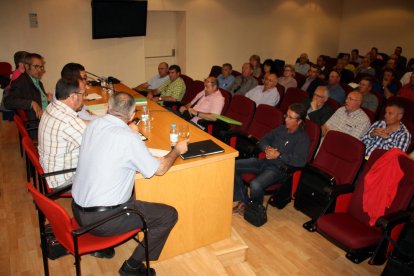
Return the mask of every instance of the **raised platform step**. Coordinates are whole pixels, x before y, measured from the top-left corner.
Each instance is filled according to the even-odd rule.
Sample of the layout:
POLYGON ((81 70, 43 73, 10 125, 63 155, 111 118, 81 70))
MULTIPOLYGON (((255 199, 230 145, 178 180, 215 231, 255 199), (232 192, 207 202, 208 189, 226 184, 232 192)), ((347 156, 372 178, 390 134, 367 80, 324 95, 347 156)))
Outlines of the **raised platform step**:
POLYGON ((236 231, 232 228, 232 234, 230 238, 224 240, 196 250, 177 256, 173 258, 155 263, 152 265, 156 270, 158 275, 213 275, 255 275, 253 271, 245 260, 248 247, 236 231))

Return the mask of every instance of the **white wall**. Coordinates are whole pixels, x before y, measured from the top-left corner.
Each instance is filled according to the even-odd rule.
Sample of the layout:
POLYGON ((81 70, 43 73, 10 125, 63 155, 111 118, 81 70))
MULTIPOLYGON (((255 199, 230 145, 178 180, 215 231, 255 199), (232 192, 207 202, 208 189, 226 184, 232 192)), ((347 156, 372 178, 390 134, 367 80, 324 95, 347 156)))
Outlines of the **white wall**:
MULTIPOLYGON (((285 59, 291 63, 302 52, 306 51, 313 61, 319 53, 334 55, 341 50, 350 50, 354 45, 364 51, 374 44, 388 52, 396 46, 388 40, 390 35, 403 46, 407 55, 414 57, 412 39, 408 39, 413 25, 412 1, 382 1, 368 1, 377 5, 378 9, 368 6, 367 1, 345 0, 334 1, 328 0, 159 0, 149 0, 149 11, 179 11, 178 25, 179 33, 178 50, 186 52, 181 57, 179 51, 176 55, 185 73, 196 79, 203 79, 209 72, 211 65, 231 62, 237 71, 252 53, 259 54, 263 59, 268 57, 285 59), (392 20, 386 33, 373 32, 374 26, 367 22, 365 15, 373 10, 375 15, 384 15, 387 10, 386 20, 392 20), (353 26, 357 23, 362 26, 369 26, 366 32, 359 31, 353 26), (357 44, 349 44, 351 40, 359 40, 357 44), (348 32, 350 28, 355 31, 348 32)), ((38 52, 46 58, 47 72, 43 79, 47 90, 52 91, 64 64, 72 61, 84 64, 87 69, 100 75, 114 75, 130 86, 135 85, 145 80, 145 46, 143 37, 96 40, 91 40, 91 0, 14 0, 7 1, 1 0, 0 5, 0 31, 2 38, 0 45, 0 60, 12 62, 12 54, 18 50, 38 52), (38 12, 39 29, 29 29, 28 12, 38 12)))
POLYGON ((403 55, 409 59, 414 57, 414 0, 394 0, 392 1, 386 0, 366 1, 354 0, 345 0, 343 8, 343 18, 341 26, 339 46, 339 51, 349 51, 354 48, 359 48, 361 54, 366 54, 374 45, 382 52, 389 54, 393 53, 396 46, 401 46, 403 49, 403 55))

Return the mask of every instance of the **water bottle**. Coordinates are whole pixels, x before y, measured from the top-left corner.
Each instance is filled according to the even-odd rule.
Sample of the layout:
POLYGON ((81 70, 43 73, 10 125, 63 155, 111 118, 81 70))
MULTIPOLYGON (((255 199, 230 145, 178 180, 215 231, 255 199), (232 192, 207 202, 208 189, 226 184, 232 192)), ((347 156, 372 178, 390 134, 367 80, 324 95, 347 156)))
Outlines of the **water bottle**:
POLYGON ((176 124, 171 124, 170 136, 170 140, 171 148, 174 148, 176 145, 178 141, 178 130, 176 126, 176 124))
POLYGON ((141 121, 143 125, 144 126, 146 127, 149 123, 149 111, 147 106, 145 104, 143 107, 142 105, 142 110, 141 121))
POLYGON ((111 81, 110 83, 109 81, 108 86, 108 93, 111 97, 114 93, 114 86, 111 81))

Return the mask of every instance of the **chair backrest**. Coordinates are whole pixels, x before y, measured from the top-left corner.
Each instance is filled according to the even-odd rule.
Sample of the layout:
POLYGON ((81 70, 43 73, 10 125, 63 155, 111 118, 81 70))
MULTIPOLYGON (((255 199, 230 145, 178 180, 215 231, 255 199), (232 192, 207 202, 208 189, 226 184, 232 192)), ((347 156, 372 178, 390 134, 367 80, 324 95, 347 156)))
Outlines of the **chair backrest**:
POLYGON ((326 135, 312 164, 314 166, 334 176, 337 184, 352 184, 364 158, 365 146, 361 141, 354 137, 338 131, 334 131, 330 130, 326 135))
POLYGON ((225 101, 221 114, 225 114, 228 109, 229 108, 232 96, 230 92, 224 89, 221 88, 219 89, 222 94, 222 95, 225 99, 225 101))
POLYGON ((310 120, 306 119, 305 126, 305 130, 310 140, 310 145, 307 159, 307 163, 308 163, 312 160, 317 148, 318 148, 320 141, 321 129, 319 125, 314 122, 310 120))
POLYGON ((286 113, 288 109, 289 106, 294 103, 300 103, 304 101, 307 97, 308 96, 307 92, 297 88, 295 88, 291 87, 287 89, 282 102, 280 106, 280 110, 284 113, 286 113))
MULTIPOLYGON (((400 166, 404 174, 398 185, 398 190, 390 207, 385 210, 385 215, 401 210, 406 210, 408 207, 414 194, 414 161, 405 156, 398 157, 400 166)), ((379 149, 375 149, 370 156, 359 179, 351 198, 347 212, 358 220, 366 225, 369 225, 369 215, 363 211, 364 180, 365 176, 378 159, 384 155, 387 151, 379 149)))
POLYGON ((186 88, 186 92, 190 90, 191 90, 192 85, 193 81, 194 80, 190 77, 184 74, 180 74, 180 76, 183 80, 185 82, 186 88))
POLYGON ((6 62, 0 62, 0 76, 3 76, 9 78, 12 73, 12 65, 10 63, 6 62))
POLYGON ((240 75, 242 74, 238 71, 234 70, 232 70, 232 74, 235 78, 236 77, 240 75))
POLYGON ((359 83, 364 77, 367 77, 371 79, 372 83, 374 83, 375 79, 373 75, 366 73, 358 73, 355 77, 354 81, 355 83, 359 83))
POLYGON ((280 99, 279 97, 279 101, 276 106, 278 108, 280 108, 281 105, 285 94, 285 87, 282 85, 278 83, 277 82, 276 87, 279 93, 280 99))
POLYGON ((22 120, 19 116, 15 114, 13 117, 14 121, 15 122, 21 137, 29 137, 28 131, 27 130, 22 120))
POLYGON ((196 80, 192 82, 191 87, 186 89, 186 92, 182 99, 182 102, 186 104, 192 101, 196 95, 200 92, 204 90, 204 82, 203 82, 199 80, 196 80))
POLYGON ((16 111, 18 116, 20 116, 21 119, 24 124, 27 124, 28 120, 28 118, 25 110, 21 109, 17 109, 16 111))
POLYGON ((26 186, 31 194, 36 204, 39 209, 47 219, 51 226, 54 234, 57 240, 67 249, 74 254, 74 244, 71 232, 73 231, 72 222, 68 214, 63 207, 62 208, 59 204, 37 191, 31 183, 26 183, 26 186))
POLYGON ((335 100, 331 98, 328 98, 327 103, 330 106, 333 111, 334 112, 342 106, 335 100))
POLYGON ((346 94, 346 95, 353 91, 355 89, 353 88, 349 85, 345 83, 342 83, 341 81, 340 85, 344 90, 346 94))
POLYGON ((214 77, 218 78, 217 77, 221 74, 222 67, 217 65, 213 65, 210 72, 209 76, 214 77))
POLYGON ((295 72, 295 76, 294 77, 297 82, 297 88, 301 88, 305 82, 306 80, 306 76, 304 76, 304 75, 297 72, 295 72))
POLYGON ((259 140, 266 134, 277 127, 283 124, 283 113, 278 109, 274 107, 264 104, 260 104, 257 108, 255 113, 251 124, 248 130, 248 133, 253 136, 259 140))
POLYGON ((233 119, 241 122, 243 124, 240 126, 232 126, 231 129, 234 130, 238 130, 246 132, 249 127, 254 115, 256 106, 255 102, 248 98, 240 95, 233 96, 229 107, 225 114, 225 116, 229 117, 233 119))
POLYGON ((361 107, 362 111, 363 110, 370 120, 370 122, 372 125, 375 121, 375 113, 371 110, 364 107, 361 107))

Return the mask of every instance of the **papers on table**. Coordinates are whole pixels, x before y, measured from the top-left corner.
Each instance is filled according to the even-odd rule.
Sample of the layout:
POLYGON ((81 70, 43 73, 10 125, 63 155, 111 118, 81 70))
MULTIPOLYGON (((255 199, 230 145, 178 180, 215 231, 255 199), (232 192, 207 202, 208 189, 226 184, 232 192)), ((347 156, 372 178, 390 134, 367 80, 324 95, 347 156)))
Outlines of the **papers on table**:
POLYGON ((149 149, 150 153, 155 157, 162 157, 168 154, 169 152, 170 151, 160 149, 150 148, 149 149))
POLYGON ((88 94, 85 99, 88 100, 97 100, 102 98, 103 97, 96 93, 90 93, 92 94, 88 94))
POLYGON ((89 111, 96 115, 101 116, 105 115, 107 112, 108 107, 107 104, 94 104, 96 105, 91 105, 87 106, 89 111))

